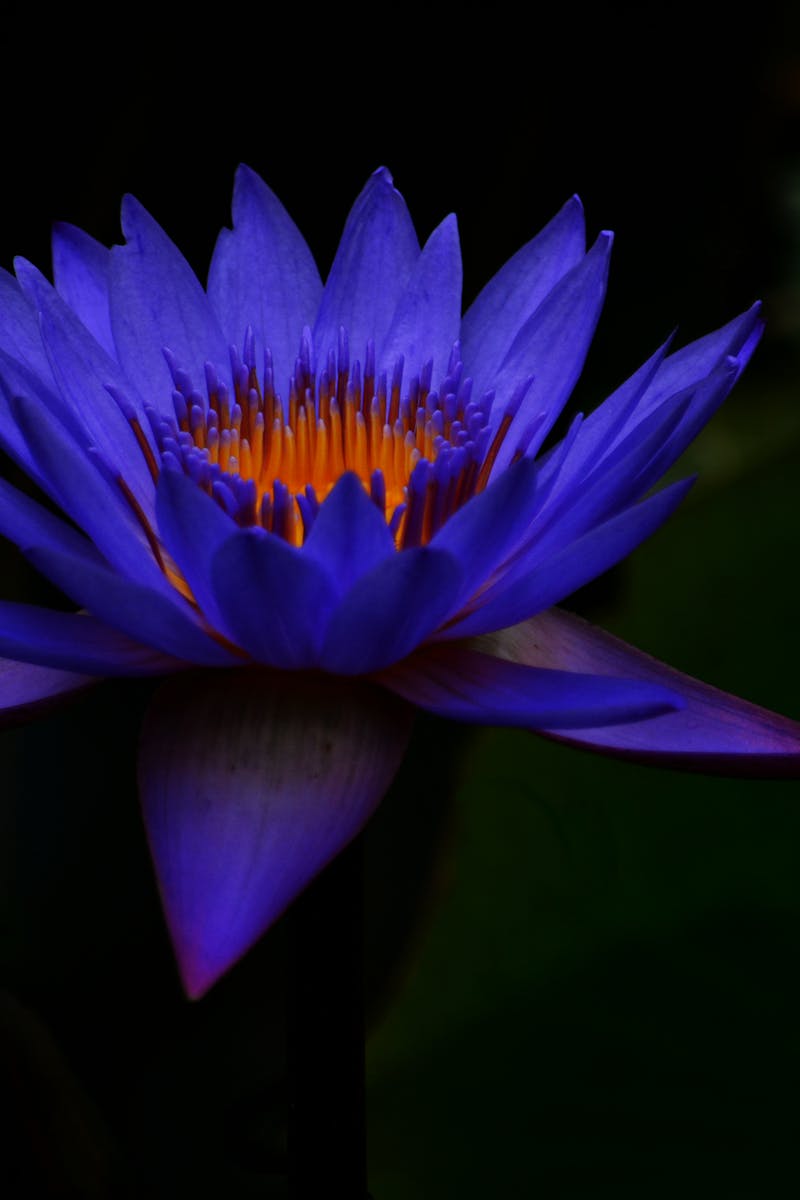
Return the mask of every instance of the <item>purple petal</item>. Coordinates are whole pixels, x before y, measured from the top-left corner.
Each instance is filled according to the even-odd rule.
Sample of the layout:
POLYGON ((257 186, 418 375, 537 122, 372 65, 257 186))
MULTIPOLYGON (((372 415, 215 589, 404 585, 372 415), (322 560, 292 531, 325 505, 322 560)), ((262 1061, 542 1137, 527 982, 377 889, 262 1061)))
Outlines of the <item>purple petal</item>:
POLYGON ((128 244, 112 248, 110 277, 111 323, 119 360, 126 374, 152 405, 171 416, 173 381, 163 354, 167 347, 199 388, 202 381, 205 361, 226 367, 229 356, 227 343, 206 294, 186 260, 160 227, 133 197, 128 196, 123 200, 122 221, 128 244))
POLYGON ((280 538, 256 528, 238 530, 217 550, 212 563, 212 579, 215 595, 227 629, 231 630, 237 642, 259 662, 281 669, 303 669, 318 666, 320 647, 334 599, 335 585, 322 566, 280 538))
POLYGON ((580 674, 562 670, 541 669, 480 652, 463 644, 429 648, 377 675, 378 681, 410 702, 440 716, 473 723, 521 727, 531 729, 577 729, 607 721, 638 721, 679 708, 681 700, 663 686, 623 678, 613 678, 591 673, 580 674))
POLYGON ((46 410, 24 398, 14 398, 12 402, 12 412, 34 459, 38 472, 45 482, 47 492, 88 535, 108 561, 126 576, 140 579, 163 591, 169 587, 157 565, 140 527, 121 491, 111 485, 95 464, 46 410))
POLYGON ((15 544, 24 547, 35 544, 59 550, 69 550, 78 555, 85 556, 88 561, 103 562, 101 557, 92 543, 70 525, 48 511, 35 501, 13 487, 4 480, 0 479, 0 534, 15 544))
POLYGON ((466 373, 474 378, 475 392, 479 395, 492 386, 494 378, 516 335, 563 276, 580 262, 585 252, 585 233, 582 206, 577 196, 573 196, 540 233, 517 252, 483 289, 464 316, 461 331, 461 341, 466 373))
POLYGON ((216 245, 209 272, 208 293, 226 337, 231 344, 240 346, 247 326, 252 326, 256 337, 256 362, 261 363, 265 347, 271 348, 277 390, 283 394, 293 370, 303 328, 314 324, 322 293, 322 286, 314 260, 301 234, 276 196, 252 170, 243 165, 237 169, 233 198, 233 232, 223 228, 216 245))
POLYGON ((403 198, 392 186, 392 176, 384 167, 372 175, 351 210, 325 287, 314 331, 314 344, 318 360, 337 345, 340 325, 348 331, 352 357, 362 357, 368 339, 372 339, 377 347, 382 344, 419 253, 419 247, 413 225, 403 198))
POLYGON ((53 382, 50 366, 42 343, 36 310, 16 280, 4 270, 0 270, 0 349, 10 360, 22 364, 52 388, 53 382))
POLYGON ((482 649, 520 663, 541 667, 594 672, 602 676, 621 675, 666 687, 683 699, 683 709, 633 725, 616 725, 608 720, 571 735, 558 734, 558 738, 594 750, 647 763, 678 768, 752 777, 800 777, 800 724, 724 692, 681 673, 567 612, 552 609, 521 625, 478 640, 482 649))
POLYGON ((691 479, 678 482, 594 529, 543 561, 524 574, 505 577, 480 607, 442 632, 440 636, 448 638, 472 636, 512 625, 560 601, 622 560, 666 520, 682 500, 692 483, 691 479))
POLYGON ((82 557, 48 548, 34 547, 25 550, 32 564, 74 601, 111 627, 119 630, 135 640, 182 661, 209 666, 229 666, 238 662, 237 658, 203 630, 188 603, 173 590, 174 598, 120 576, 103 565, 89 563, 82 557))
POLYGON ((231 517, 193 481, 177 471, 164 470, 158 480, 156 508, 159 535, 184 577, 202 612, 219 631, 231 635, 231 631, 227 629, 212 586, 211 577, 212 560, 217 551, 237 528, 231 517))
POLYGON ((52 242, 53 273, 56 290, 110 357, 116 358, 116 351, 111 330, 109 304, 110 251, 85 232, 71 224, 60 222, 53 227, 52 242))
POLYGON ((368 573, 382 561, 395 553, 394 541, 382 516, 355 474, 347 472, 339 479, 321 507, 303 547, 303 554, 319 563, 332 578, 340 595, 344 594, 364 575, 368 573))
POLYGON ((405 290, 400 298, 389 330, 380 350, 378 369, 391 372, 396 360, 402 355, 408 375, 416 375, 429 360, 433 360, 433 379, 445 377, 451 351, 460 331, 462 268, 456 218, 451 214, 435 229, 426 243, 412 271, 405 290))
POLYGON ((166 916, 187 994, 198 998, 248 950, 325 865, 360 831, 382 798, 400 763, 410 734, 410 711, 368 684, 251 670, 170 680, 157 696, 146 719, 141 743, 139 777, 144 817, 166 916))
POLYGON ((182 664, 131 640, 121 633, 84 614, 65 613, 12 602, 0 602, 0 654, 22 662, 99 676, 153 674, 174 670, 182 664))
POLYGON ((545 417, 537 431, 537 446, 541 444, 564 406, 581 372, 599 317, 605 294, 612 235, 604 231, 583 260, 560 280, 518 333, 502 363, 494 384, 496 399, 491 412, 491 424, 494 429, 500 424, 508 401, 521 381, 533 375, 533 381, 514 419, 495 463, 495 475, 507 465, 516 454, 518 438, 541 413, 545 417))
POLYGON ((365 674, 380 670, 409 654, 427 638, 452 609, 462 589, 462 574, 456 561, 444 552, 423 547, 402 551, 386 559, 352 588, 330 620, 320 662, 323 669, 343 675, 365 674))
MULTIPOLYGON (((59 392, 57 403, 50 401, 48 407, 70 432, 82 448, 96 447, 116 473, 121 474, 148 516, 152 514, 154 488, 152 478, 133 429, 108 390, 109 385, 133 395, 129 384, 119 367, 70 309, 43 276, 30 264, 18 259, 17 268, 20 281, 35 303, 39 312, 42 338, 59 392)), ((146 431, 149 424, 143 419, 142 428, 146 431)))
POLYGON ((96 678, 75 673, 7 659, 0 659, 0 726, 5 727, 37 717, 74 693, 94 685, 98 682, 96 678))
POLYGON ((475 496, 447 520, 430 542, 431 548, 444 550, 456 559, 463 573, 463 588, 456 603, 459 607, 482 585, 491 581, 492 574, 516 549, 528 530, 536 497, 537 471, 531 459, 523 459, 506 470, 482 492, 475 496))

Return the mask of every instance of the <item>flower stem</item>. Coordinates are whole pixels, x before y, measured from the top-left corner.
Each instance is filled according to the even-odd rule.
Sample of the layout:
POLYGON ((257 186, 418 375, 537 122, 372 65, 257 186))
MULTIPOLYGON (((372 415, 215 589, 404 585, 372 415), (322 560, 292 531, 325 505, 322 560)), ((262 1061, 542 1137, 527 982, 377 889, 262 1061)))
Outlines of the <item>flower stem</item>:
POLYGON ((366 1163, 363 935, 363 847, 361 835, 335 859, 294 904, 289 913, 288 1059, 289 1073, 289 1200, 313 1200, 334 1195, 345 1200, 364 1200, 367 1196, 366 1163))

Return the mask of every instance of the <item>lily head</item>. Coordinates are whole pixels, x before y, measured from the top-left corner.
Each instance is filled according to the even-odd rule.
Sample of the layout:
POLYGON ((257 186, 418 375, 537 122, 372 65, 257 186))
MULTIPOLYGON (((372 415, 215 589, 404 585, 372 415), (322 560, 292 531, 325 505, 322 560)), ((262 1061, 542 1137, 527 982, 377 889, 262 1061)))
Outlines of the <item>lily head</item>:
POLYGON ((673 671, 553 606, 632 552, 680 504, 691 480, 653 489, 725 398, 757 345, 761 330, 758 306, 676 353, 667 343, 588 417, 576 416, 560 442, 547 441, 581 371, 602 306, 612 238, 606 232, 586 251, 582 209, 575 197, 503 267, 462 317, 460 252, 455 218, 447 217, 420 249, 410 216, 387 171, 377 170, 355 202, 324 286, 305 241, 276 197, 252 171, 242 167, 234 189, 233 226, 218 237, 205 290, 171 240, 135 200, 123 202, 125 244, 108 250, 72 226, 55 227, 53 286, 27 261, 0 277, 0 443, 69 521, 0 481, 0 531, 78 606, 74 614, 0 602, 0 705, 12 717, 110 675, 168 675, 144 725, 139 772, 142 803, 165 910, 187 992, 198 996, 238 959, 370 817, 402 760, 414 708, 473 723, 516 725, 594 749, 684 767, 759 774, 800 774, 800 726, 673 671))

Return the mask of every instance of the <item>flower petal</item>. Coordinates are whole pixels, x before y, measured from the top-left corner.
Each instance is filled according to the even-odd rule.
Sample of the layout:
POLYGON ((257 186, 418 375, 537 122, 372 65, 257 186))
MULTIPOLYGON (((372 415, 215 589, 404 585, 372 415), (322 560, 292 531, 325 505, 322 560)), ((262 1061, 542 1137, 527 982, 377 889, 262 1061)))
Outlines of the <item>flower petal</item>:
POLYGON ((473 636, 512 625, 562 600, 622 560, 665 521, 679 504, 694 481, 690 479, 675 483, 585 534, 522 574, 508 573, 475 610, 440 633, 441 638, 473 636))
POLYGON ((607 721, 568 735, 557 733, 558 738, 589 749, 652 764, 692 770, 753 777, 800 777, 800 724, 687 676, 567 612, 552 609, 523 624, 482 638, 476 644, 483 650, 520 663, 549 668, 594 672, 600 675, 620 675, 663 686, 683 698, 683 709, 633 725, 617 725, 607 721))
POLYGON ((541 444, 563 408, 581 372, 599 317, 605 295, 612 235, 604 231, 585 258, 562 278, 519 331, 503 361, 494 384, 496 399, 490 415, 492 428, 496 429, 502 420, 506 404, 521 381, 533 375, 533 381, 514 419, 495 462, 494 474, 505 468, 517 453, 519 438, 542 413, 545 419, 537 426, 535 447, 526 449, 530 454, 541 444))
POLYGON ((247 326, 253 327, 256 339, 256 362, 261 363, 265 347, 272 351, 275 386, 285 396, 304 326, 313 327, 322 294, 322 284, 313 258, 301 234, 279 200, 254 171, 240 164, 235 177, 233 200, 233 231, 222 229, 215 248, 208 277, 208 294, 229 343, 240 346, 247 326))
POLYGON ((318 361, 322 363, 327 352, 337 347, 339 327, 347 329, 353 358, 361 358, 368 339, 372 339, 377 349, 382 344, 419 253, 419 246, 411 219, 402 196, 394 188, 391 174, 383 167, 374 173, 357 199, 348 217, 324 291, 314 331, 314 344, 318 361))
POLYGON ((35 547, 24 550, 32 564, 74 601, 111 627, 176 659, 208 666, 229 666, 237 663, 236 657, 201 628, 191 608, 173 589, 172 595, 164 595, 151 588, 122 577, 104 565, 91 563, 72 553, 41 547, 35 547))
POLYGON ((174 670, 182 664, 132 640, 88 615, 59 612, 30 605, 0 601, 0 654, 19 661, 98 676, 153 674, 174 670))
POLYGON ((638 721, 679 708, 682 700, 663 686, 622 678, 532 667, 481 652, 462 644, 428 648, 376 676, 377 681, 414 704, 445 718, 489 725, 517 726, 532 729, 574 729, 605 722, 638 721))
POLYGON ((59 700, 96 684, 98 679, 85 675, 7 659, 0 659, 0 727, 7 727, 37 716, 58 704, 59 700))
POLYGON ((120 362, 126 374, 153 406, 170 416, 174 415, 172 405, 173 381, 163 353, 167 347, 198 387, 202 380, 205 361, 226 367, 229 356, 227 343, 206 294, 186 260, 162 229, 133 197, 125 196, 122 209, 123 230, 128 240, 125 246, 115 246, 111 252, 110 289, 112 331, 120 362))
POLYGON ((433 380, 439 380, 445 377, 452 348, 460 333, 462 268, 456 217, 451 214, 433 232, 421 252, 412 271, 405 290, 399 300, 390 328, 380 349, 377 369, 391 372, 397 359, 403 355, 408 378, 418 374, 429 359, 433 359, 433 380))
POLYGON ((322 566, 280 538, 256 528, 238 530, 217 550, 212 562, 212 580, 216 599, 227 628, 231 630, 237 642, 259 662, 281 669, 306 669, 318 666, 320 647, 335 594, 334 584, 322 566))
POLYGON ((109 304, 110 251, 84 231, 69 223, 59 222, 54 225, 52 237, 53 274, 56 290, 110 357, 116 358, 116 351, 111 330, 109 304))
POLYGON ((409 736, 411 711, 368 684, 259 670, 242 670, 209 677, 172 678, 156 697, 146 719, 141 742, 139 776, 144 817, 166 916, 187 993, 197 999, 252 946, 310 881, 360 831, 382 798, 400 763, 409 736))
POLYGON ((35 544, 61 550, 70 550, 75 554, 85 556, 89 561, 102 562, 102 558, 92 543, 80 533, 32 499, 0 478, 0 534, 18 546, 25 547, 35 544))
POLYGON ((473 377, 476 394, 481 395, 491 384, 517 333, 563 276, 580 262, 585 252, 585 231, 582 206, 577 196, 573 196, 544 228, 503 266, 483 289, 465 314, 461 329, 461 341, 466 373, 473 377))
POLYGON ((354 586, 331 618, 323 647, 320 664, 325 670, 345 675, 365 674, 377 671, 406 656, 425 640, 452 609, 462 588, 462 574, 456 561, 444 552, 422 547, 402 551, 386 559, 354 586))
POLYGON ((329 573, 340 594, 344 594, 362 577, 395 552, 394 540, 389 532, 386 522, 354 473, 346 472, 337 482, 323 503, 303 547, 303 554, 315 560, 329 573))

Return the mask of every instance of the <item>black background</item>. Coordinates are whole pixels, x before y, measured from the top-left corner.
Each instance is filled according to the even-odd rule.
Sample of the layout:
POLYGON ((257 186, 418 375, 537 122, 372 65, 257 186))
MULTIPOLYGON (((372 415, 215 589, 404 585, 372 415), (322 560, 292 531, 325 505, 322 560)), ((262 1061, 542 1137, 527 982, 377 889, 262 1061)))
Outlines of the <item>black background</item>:
MULTIPOLYGON (((385 162, 407 200, 422 239, 449 210, 459 213, 467 300, 577 190, 585 203, 589 232, 617 231, 607 308, 574 403, 591 408, 679 324, 681 341, 716 327, 762 295, 769 327, 762 348, 724 411, 686 457, 701 477, 683 511, 629 562, 576 599, 574 608, 682 668, 800 719, 796 578, 800 417, 800 47, 788 7, 766 6, 712 26, 695 6, 532 15, 530 32, 503 8, 464 10, 449 26, 432 26, 430 12, 373 13, 359 21, 266 15, 263 29, 230 12, 187 26, 176 40, 134 11, 91 46, 75 18, 8 36, 3 82, 0 266, 19 253, 47 267, 51 221, 71 220, 108 244, 117 239, 120 194, 134 191, 204 276, 218 228, 228 221, 233 169, 244 160, 261 173, 304 231, 325 275, 349 206, 371 170, 385 162)), ((403 775, 370 830, 370 1179, 376 1200, 548 1196, 784 1195, 796 1182, 800 912, 800 795, 796 785, 696 779, 596 760, 517 733, 478 733, 424 721, 403 775)), ((185 1002, 171 961, 137 814, 134 774, 137 731, 150 686, 113 684, 32 727, 2 734, 4 879, 0 1047, 13 1113, 5 1159, 11 1196, 280 1196, 283 932, 280 926, 199 1005, 185 1002)), ((3 559, 4 597, 51 598, 11 551, 3 559)))

